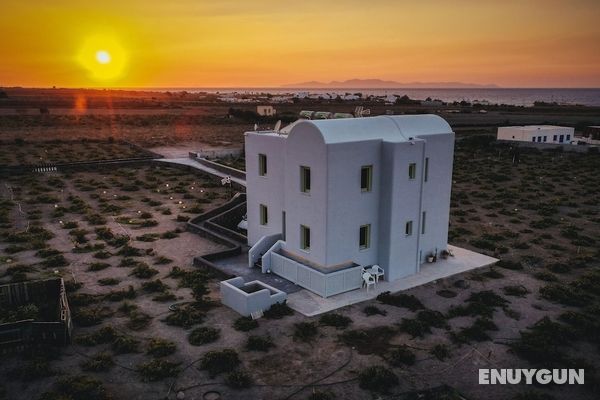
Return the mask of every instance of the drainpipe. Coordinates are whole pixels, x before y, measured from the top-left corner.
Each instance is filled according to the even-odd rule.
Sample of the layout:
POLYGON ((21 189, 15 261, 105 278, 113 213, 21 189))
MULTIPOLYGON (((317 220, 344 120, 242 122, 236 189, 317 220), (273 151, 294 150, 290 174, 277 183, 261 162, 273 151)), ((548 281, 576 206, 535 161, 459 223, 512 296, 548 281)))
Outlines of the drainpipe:
POLYGON ((421 255, 420 241, 422 233, 422 208, 424 181, 425 152, 426 144, 427 143, 425 139, 420 139, 408 138, 412 141, 418 141, 423 143, 422 149, 421 160, 421 166, 419 198, 419 207, 418 222, 417 233, 418 231, 417 240, 417 249, 416 256, 417 274, 420 270, 420 253, 421 255))

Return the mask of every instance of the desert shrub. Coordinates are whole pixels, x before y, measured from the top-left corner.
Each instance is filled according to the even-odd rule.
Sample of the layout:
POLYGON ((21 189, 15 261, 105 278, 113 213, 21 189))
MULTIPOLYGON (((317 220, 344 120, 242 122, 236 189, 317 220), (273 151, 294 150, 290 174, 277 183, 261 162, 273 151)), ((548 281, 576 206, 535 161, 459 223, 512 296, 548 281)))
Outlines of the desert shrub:
POLYGON ((479 316, 487 318, 491 318, 497 307, 505 308, 509 301, 489 290, 485 290, 487 291, 473 292, 465 302, 469 303, 465 306, 461 306, 451 307, 447 315, 451 318, 458 316, 479 316))
POLYGON ((144 381, 157 381, 161 380, 178 375, 180 371, 179 364, 160 359, 154 359, 150 361, 139 365, 137 368, 138 373, 139 373, 144 381))
POLYGON ((101 352, 91 357, 87 360, 81 364, 81 368, 85 371, 98 372, 107 371, 111 369, 114 365, 113 359, 111 355, 105 352, 101 352))
POLYGON ((247 350, 252 351, 259 351, 266 352, 270 350, 271 348, 275 346, 270 336, 258 336, 252 335, 249 336, 245 346, 247 350))
POLYGON ((112 290, 105 296, 106 300, 113 302, 116 302, 121 301, 125 299, 134 299, 136 296, 136 292, 132 285, 129 285, 127 289, 118 290, 116 291, 112 290))
POLYGON ((255 320, 250 317, 241 317, 235 320, 233 325, 234 329, 240 331, 245 332, 258 328, 259 324, 257 320, 255 320))
POLYGON ((381 309, 373 305, 369 305, 371 306, 367 306, 363 309, 363 313, 368 316, 379 315, 385 316, 387 315, 387 311, 381 309))
POLYGON ((187 305, 177 309, 166 317, 163 321, 168 325, 179 326, 188 329, 194 325, 202 323, 204 317, 204 313, 193 305, 187 305))
POLYGON ((313 388, 313 389, 307 400, 334 400, 336 397, 334 393, 328 390, 326 391, 317 390, 313 388))
POLYGON ((451 336, 453 340, 459 343, 468 343, 472 341, 476 341, 480 342, 485 341, 491 339, 487 332, 490 331, 495 331, 499 329, 492 320, 485 318, 477 318, 471 326, 463 328, 462 327, 458 333, 453 333, 451 336))
POLYGON ((65 257, 61 254, 57 254, 49 257, 42 261, 41 265, 46 268, 55 268, 67 266, 69 264, 65 257))
POLYGON ((294 325, 294 331, 293 336, 294 340, 305 342, 309 342, 313 340, 317 336, 318 332, 318 328, 316 323, 312 322, 300 322, 295 324, 294 325))
POLYGON ((148 242, 153 242, 159 239, 159 234, 153 233, 147 233, 140 236, 137 236, 136 239, 137 241, 148 242))
POLYGON ((16 368, 11 370, 7 374, 8 378, 21 380, 22 381, 28 382, 56 375, 58 371, 52 369, 48 358, 44 357, 34 357, 16 368))
POLYGON ((414 365, 416 358, 415 354, 405 346, 401 346, 392 350, 386 355, 386 359, 391 366, 400 367, 406 365, 411 366, 409 365, 414 365))
POLYGON ((417 319, 423 323, 431 327, 440 328, 446 328, 447 324, 445 316, 441 312, 432 310, 422 310, 417 313, 417 319))
POLYGON ((544 286, 539 289, 539 292, 542 298, 565 305, 582 307, 589 303, 591 299, 589 295, 581 291, 576 290, 569 286, 560 284, 551 284, 544 286))
POLYGON ((179 232, 176 230, 172 231, 169 231, 165 232, 159 236, 163 239, 173 239, 179 237, 179 232))
POLYGON ((101 344, 111 343, 118 335, 115 329, 111 326, 105 326, 92 333, 83 335, 79 335, 75 337, 75 342, 80 345, 87 346, 95 346, 101 344))
POLYGON ((346 345, 356 349, 359 354, 383 354, 389 350, 390 346, 389 342, 396 333, 394 329, 388 326, 378 326, 372 328, 352 330, 347 331, 338 336, 339 340, 346 345))
POLYGON ((112 255, 111 253, 107 251, 102 250, 95 253, 93 254, 94 258, 101 259, 107 259, 111 257, 112 255))
POLYGON ((164 256, 159 256, 161 257, 157 257, 154 262, 155 265, 163 265, 168 264, 173 262, 174 261, 164 256))
POLYGON ((188 339, 189 343, 195 346, 203 345, 204 344, 211 343, 219 339, 220 335, 220 330, 216 328, 206 327, 200 327, 195 329, 189 334, 188 339))
POLYGON ((547 265, 547 269, 553 273, 567 273, 571 271, 571 269, 568 265, 561 263, 555 263, 547 265))
POLYGON ((493 268, 490 268, 489 270, 482 273, 482 275, 488 278, 495 279, 503 278, 504 276, 502 273, 493 268))
POLYGON ((508 296, 521 297, 523 297, 530 293, 528 289, 522 285, 511 285, 503 287, 503 293, 508 296))
POLYGON ((412 338, 423 337, 427 334, 431 333, 430 326, 426 323, 420 320, 416 319, 402 318, 401 322, 399 325, 399 329, 404 332, 412 336, 412 338))
POLYGON ((149 326, 152 320, 151 316, 145 313, 137 311, 129 313, 129 320, 126 325, 130 329, 136 331, 142 330, 149 326))
POLYGON ((444 344, 437 344, 430 350, 430 354, 431 354, 439 360, 442 361, 450 357, 450 349, 444 344))
POLYGON ((117 254, 124 257, 139 257, 143 255, 143 250, 127 245, 126 245, 121 248, 117 254))
POLYGON ((228 374, 225 379, 225 383, 230 387, 236 389, 243 389, 248 388, 252 385, 253 381, 251 377, 247 372, 241 370, 237 370, 228 374))
POLYGON ((558 281, 558 278, 553 274, 549 272, 545 271, 541 271, 534 273, 533 277, 534 276, 537 279, 548 282, 553 282, 558 281))
POLYGON ((132 271, 129 275, 134 276, 141 279, 148 279, 154 276, 159 273, 159 271, 148 266, 148 265, 144 263, 140 263, 135 267, 134 267, 132 271))
POLYGON ((152 293, 159 292, 163 292, 169 289, 170 288, 159 279, 155 279, 157 280, 145 282, 142 284, 142 288, 145 292, 152 293))
POLYGON ((234 371, 240 363, 239 357, 236 351, 232 349, 224 349, 219 351, 213 351, 207 352, 201 360, 199 368, 208 372, 211 378, 213 378, 222 373, 228 373, 234 371))
POLYGON ((111 348, 116 354, 120 354, 137 353, 138 351, 139 341, 133 338, 123 335, 119 335, 114 338, 111 348))
MULTIPOLYGON (((57 396, 54 400, 64 399, 73 400, 109 400, 112 399, 100 380, 84 375, 77 375, 73 376, 68 376, 60 378, 55 384, 57 396)), ((53 392, 47 392, 41 397, 45 400, 47 395, 53 392)))
POLYGON ((382 366, 372 366, 362 370, 359 374, 359 385, 362 389, 380 393, 388 393, 391 389, 399 384, 399 379, 392 371, 382 366))
POLYGON ((596 270, 592 270, 585 273, 577 279, 570 283, 570 286, 575 289, 583 290, 600 296, 600 270, 596 270))
POLYGON ((89 271, 98 271, 103 270, 110 267, 111 265, 107 263, 102 263, 96 262, 89 265, 88 270, 89 271))
POLYGON ((83 308, 76 309, 73 313, 73 320, 77 325, 86 327, 100 324, 104 318, 108 316, 103 308, 95 307, 81 307, 83 308))
POLYGON ((104 278, 98 280, 98 283, 103 286, 114 286, 120 283, 120 282, 118 279, 114 278, 104 278))
POLYGON ((352 319, 346 316, 340 314, 334 313, 329 313, 331 314, 326 314, 319 318, 319 322, 321 325, 334 327, 338 329, 344 329, 348 327, 352 323, 352 319))
POLYGON ((172 293, 168 291, 164 291, 153 297, 152 300, 158 302, 164 302, 173 301, 177 299, 177 297, 172 293))
POLYGON ((376 299, 380 302, 384 304, 392 305, 398 307, 403 307, 408 309, 414 311, 425 308, 421 302, 413 295, 409 295, 404 293, 392 294, 389 291, 379 294, 376 299))
POLYGON ((149 342, 147 346, 147 354, 157 358, 164 357, 173 354, 176 350, 176 344, 171 341, 159 338, 152 338, 149 342))
POLYGON ((569 344, 574 338, 573 332, 565 326, 551 320, 547 317, 544 317, 526 330, 520 332, 520 339, 511 344, 511 348, 519 356, 536 365, 542 365, 546 368, 562 365, 568 359, 567 355, 563 352, 562 347, 569 344))
POLYGON ((264 317, 268 319, 281 319, 286 316, 293 315, 293 310, 285 303, 276 303, 272 305, 269 309, 264 312, 264 317))

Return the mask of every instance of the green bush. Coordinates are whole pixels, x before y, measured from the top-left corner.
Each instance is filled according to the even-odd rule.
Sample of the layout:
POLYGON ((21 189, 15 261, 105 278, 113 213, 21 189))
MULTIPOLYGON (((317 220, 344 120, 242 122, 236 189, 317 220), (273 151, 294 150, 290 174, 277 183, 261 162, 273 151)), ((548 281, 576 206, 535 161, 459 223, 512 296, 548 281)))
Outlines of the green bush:
POLYGON ((386 292, 379 294, 376 299, 381 303, 409 309, 409 310, 414 311, 425 308, 421 302, 413 295, 409 295, 404 293, 392 294, 388 290, 386 292))
POLYGON ((520 297, 524 297, 529 293, 530 293, 528 289, 522 285, 509 285, 511 286, 507 286, 503 287, 503 291, 505 295, 509 296, 520 297))
POLYGON ((173 354, 176 350, 176 344, 171 341, 159 338, 152 338, 149 342, 147 348, 147 354, 157 358, 164 357, 173 354))
POLYGON ((591 297, 587 294, 579 290, 576 290, 569 286, 560 284, 550 284, 540 288, 539 292, 542 298, 565 305, 572 306, 582 307, 586 305, 591 301, 591 297))
POLYGON ((123 335, 119 335, 114 338, 111 349, 117 354, 137 353, 138 351, 139 341, 133 338, 123 335))
POLYGON ((392 366, 399 367, 406 365, 409 366, 414 365, 416 358, 415 354, 405 346, 401 346, 395 349, 394 349, 387 354, 386 359, 392 366))
POLYGON ((108 268, 112 266, 111 265, 107 263, 103 263, 97 262, 89 265, 88 270, 89 271, 95 272, 96 271, 100 271, 108 268))
POLYGON ((246 371, 237 370, 228 374, 225 379, 225 383, 230 387, 236 389, 243 389, 248 388, 252 385, 253 381, 251 377, 246 371))
POLYGON ((101 352, 91 357, 86 361, 81 364, 81 366, 84 371, 99 372, 108 371, 114 366, 114 362, 112 357, 109 353, 101 352))
MULTIPOLYGON (((60 378, 55 384, 57 393, 63 396, 54 397, 54 399, 83 400, 110 400, 111 397, 103 386, 102 382, 94 378, 84 375, 76 375, 74 376, 68 376, 60 378)), ((46 399, 46 393, 41 397, 46 399)))
POLYGON ((236 319, 233 325, 234 329, 239 331, 246 332, 258 328, 259 324, 257 320, 255 320, 250 317, 241 317, 237 319, 236 319))
POLYGON ((199 309, 193 305, 187 305, 177 309, 166 317, 163 321, 168 325, 179 326, 187 329, 195 325, 202 323, 204 319, 204 313, 199 309))
POLYGON ((138 373, 139 373, 144 381, 157 381, 161 380, 178 375, 180 371, 179 364, 160 359, 154 359, 150 361, 139 365, 137 368, 138 373))
POLYGON ((275 346, 270 336, 258 336, 252 335, 248 337, 248 339, 245 348, 250 351, 259 351, 266 352, 275 346))
POLYGON ((294 340, 305 342, 309 342, 315 339, 318 333, 318 328, 315 322, 302 322, 294 324, 294 331, 293 336, 294 340))
POLYGON ((264 312, 264 317, 268 319, 281 319, 287 316, 293 315, 293 310, 285 303, 276 303, 272 305, 269 309, 264 312))
POLYGON ((362 389, 380 393, 388 393, 391 389, 399 384, 399 379, 392 371, 382 366, 372 366, 362 370, 359 374, 359 385, 362 389))
POLYGON ((147 264, 143 263, 139 263, 132 271, 129 275, 134 276, 141 279, 148 279, 158 274, 160 272, 159 271, 148 266, 147 264))
POLYGON ((220 335, 220 330, 216 328, 206 327, 200 327, 195 329, 189 334, 188 339, 189 343, 195 346, 203 345, 204 344, 211 343, 219 339, 220 335))
POLYGON ((430 350, 430 354, 431 354, 439 360, 442 361, 450 357, 451 353, 450 354, 450 349, 444 344, 437 344, 430 350))
POLYGON ((329 313, 331 314, 326 314, 322 316, 319 320, 319 324, 326 326, 330 326, 334 327, 338 329, 345 329, 353 322, 351 318, 340 314, 334 313, 329 313))
POLYGON ((213 378, 222 373, 228 373, 234 371, 240 363, 240 360, 236 351, 232 349, 224 349, 219 351, 211 351, 205 354, 201 360, 199 368, 202 370, 207 370, 211 378, 213 378))
POLYGON ((377 315, 385 316, 387 315, 387 311, 381 309, 373 305, 369 305, 371 306, 366 306, 363 310, 363 311, 366 316, 370 316, 377 315))

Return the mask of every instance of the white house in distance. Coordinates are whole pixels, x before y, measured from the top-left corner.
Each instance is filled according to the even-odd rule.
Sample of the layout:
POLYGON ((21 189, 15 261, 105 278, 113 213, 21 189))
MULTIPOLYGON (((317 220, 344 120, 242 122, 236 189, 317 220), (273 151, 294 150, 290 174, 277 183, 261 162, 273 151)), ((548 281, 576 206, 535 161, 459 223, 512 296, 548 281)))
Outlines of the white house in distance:
POLYGON ((249 132, 245 133, 248 238, 250 266, 261 259, 263 272, 272 272, 325 297, 362 287, 362 266, 379 265, 384 271, 384 280, 392 281, 417 273, 427 256, 447 249, 447 243, 454 142, 454 133, 446 121, 436 115, 411 115, 321 120, 300 120, 278 132, 272 131, 249 132))
POLYGON ((574 138, 574 128, 570 127, 555 126, 549 125, 531 125, 527 126, 520 126, 498 127, 497 140, 519 141, 528 142, 546 143, 557 144, 569 144, 574 138))
POLYGON ((276 110, 273 106, 269 105, 258 105, 256 109, 257 114, 261 116, 272 116, 276 115, 276 110))

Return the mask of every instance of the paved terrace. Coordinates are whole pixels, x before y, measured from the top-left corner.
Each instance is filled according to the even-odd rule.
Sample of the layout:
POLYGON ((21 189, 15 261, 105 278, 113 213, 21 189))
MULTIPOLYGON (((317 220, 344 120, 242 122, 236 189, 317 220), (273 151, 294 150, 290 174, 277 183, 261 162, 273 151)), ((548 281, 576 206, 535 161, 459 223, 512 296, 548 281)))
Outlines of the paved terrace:
POLYGON ((365 288, 339 294, 328 298, 324 298, 304 289, 288 294, 287 305, 306 316, 314 316, 334 310, 339 308, 373 299, 383 292, 389 291, 393 293, 419 286, 433 281, 494 264, 498 259, 465 249, 449 245, 448 247, 455 256, 444 259, 440 259, 436 262, 423 264, 419 273, 393 282, 380 281, 375 287, 370 287, 368 293, 365 288))

